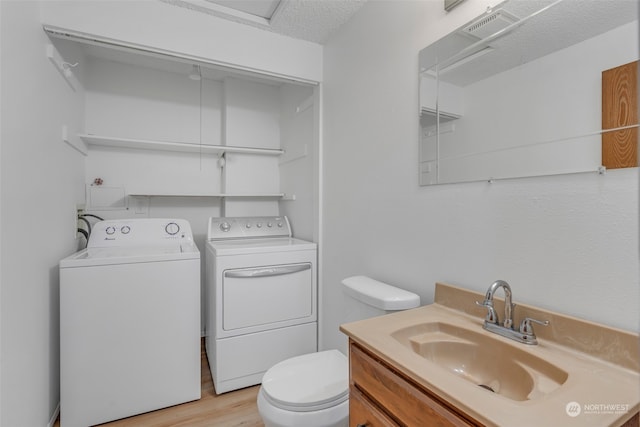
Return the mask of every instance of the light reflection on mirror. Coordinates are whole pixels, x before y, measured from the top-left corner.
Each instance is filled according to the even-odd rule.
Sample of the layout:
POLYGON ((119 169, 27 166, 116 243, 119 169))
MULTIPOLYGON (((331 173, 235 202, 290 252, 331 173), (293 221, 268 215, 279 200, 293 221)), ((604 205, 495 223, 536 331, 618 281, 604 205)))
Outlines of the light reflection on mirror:
MULTIPOLYGON (((421 105, 420 184, 425 185, 529 176, 549 175, 602 170, 602 72, 638 60, 638 0, 506 0, 420 52, 420 101, 421 105)), ((634 124, 637 128, 637 113, 634 124)))

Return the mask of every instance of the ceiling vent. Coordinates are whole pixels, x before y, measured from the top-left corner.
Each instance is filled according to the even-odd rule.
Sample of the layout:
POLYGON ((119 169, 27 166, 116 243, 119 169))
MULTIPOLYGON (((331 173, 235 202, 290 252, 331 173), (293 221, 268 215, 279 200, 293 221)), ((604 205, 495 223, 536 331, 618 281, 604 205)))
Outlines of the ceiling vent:
POLYGON ((463 33, 479 39, 484 39, 490 36, 516 22, 520 19, 503 9, 499 9, 492 12, 492 13, 477 20, 464 27, 462 30, 463 33))

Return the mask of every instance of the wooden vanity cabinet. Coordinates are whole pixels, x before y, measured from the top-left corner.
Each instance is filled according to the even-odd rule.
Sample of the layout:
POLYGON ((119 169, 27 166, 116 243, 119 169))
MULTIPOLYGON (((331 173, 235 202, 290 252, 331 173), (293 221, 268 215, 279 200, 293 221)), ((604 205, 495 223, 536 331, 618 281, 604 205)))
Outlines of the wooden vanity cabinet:
POLYGON ((623 424, 621 427, 639 427, 640 425, 640 413, 636 413, 633 417, 623 424))
POLYGON ((418 427, 481 426, 481 424, 461 413, 406 377, 353 341, 350 341, 350 427, 388 427, 399 426, 418 427))
POLYGON ((396 422, 379 409, 377 405, 360 392, 358 388, 352 385, 350 388, 349 405, 350 427, 358 426, 359 427, 365 426, 370 427, 395 427, 399 425, 396 422))

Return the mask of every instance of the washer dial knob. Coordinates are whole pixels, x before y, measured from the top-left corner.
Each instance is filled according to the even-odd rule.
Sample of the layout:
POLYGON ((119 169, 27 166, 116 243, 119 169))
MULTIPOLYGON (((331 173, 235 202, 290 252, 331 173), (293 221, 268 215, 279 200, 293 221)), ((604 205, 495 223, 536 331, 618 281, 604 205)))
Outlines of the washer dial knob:
POLYGON ((108 226, 105 231, 107 235, 112 235, 114 234, 116 230, 115 227, 111 226, 108 226))
POLYGON ((129 234, 131 230, 130 227, 125 225, 126 226, 122 226, 120 231, 121 231, 122 234, 129 234))
POLYGON ((224 222, 222 222, 219 227, 221 231, 226 232, 230 231, 231 226, 228 221, 227 223, 226 221, 224 222))
POLYGON ((165 227, 165 231, 170 235, 176 235, 180 230, 180 229, 179 225, 174 222, 170 222, 172 223, 168 223, 165 227))

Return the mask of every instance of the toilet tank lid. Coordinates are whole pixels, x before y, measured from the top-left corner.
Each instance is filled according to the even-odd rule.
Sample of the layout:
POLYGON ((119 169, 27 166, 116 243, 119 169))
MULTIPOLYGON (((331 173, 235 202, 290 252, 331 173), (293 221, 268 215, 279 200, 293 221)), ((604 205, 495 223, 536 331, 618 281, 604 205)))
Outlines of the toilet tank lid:
POLYGON ((416 294, 390 285, 362 275, 343 279, 342 283, 344 287, 345 292, 352 297, 364 303, 383 310, 393 311, 394 310, 404 310, 418 307, 420 304, 420 297, 416 294))

